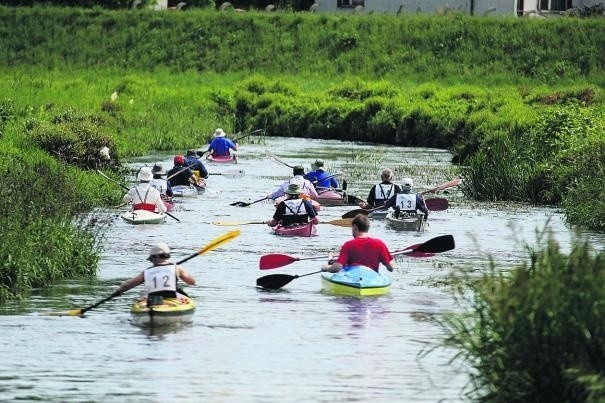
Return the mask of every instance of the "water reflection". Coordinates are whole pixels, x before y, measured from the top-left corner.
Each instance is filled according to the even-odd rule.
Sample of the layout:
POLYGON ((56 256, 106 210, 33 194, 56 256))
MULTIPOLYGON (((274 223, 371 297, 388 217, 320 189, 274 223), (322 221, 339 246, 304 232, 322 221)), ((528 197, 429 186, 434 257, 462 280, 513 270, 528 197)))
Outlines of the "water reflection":
MULTIPOLYGON (((3 330, 0 346, 2 358, 0 400, 93 401, 161 401, 284 402, 370 401, 374 402, 461 401, 460 391, 468 380, 464 368, 452 367, 449 361, 456 352, 444 348, 419 358, 424 346, 438 343, 443 334, 426 317, 457 309, 450 294, 439 285, 454 266, 482 268, 489 254, 507 266, 524 258, 514 238, 535 242, 535 227, 542 228, 547 220, 562 248, 568 247, 571 233, 556 210, 530 207, 471 205, 456 193, 448 194, 450 208, 431 215, 431 226, 425 234, 390 231, 383 222, 372 222, 371 235, 384 239, 391 249, 401 249, 439 235, 454 234, 457 248, 429 259, 397 258, 400 269, 390 274, 393 283, 388 295, 368 298, 335 297, 323 294, 319 275, 299 278, 278 291, 257 290, 256 279, 268 273, 258 270, 259 257, 270 252, 301 256, 319 256, 338 249, 351 236, 350 229, 324 224, 314 239, 279 238, 263 225, 242 225, 240 237, 184 264, 199 284, 185 289, 198 304, 191 324, 177 328, 144 330, 129 322, 131 303, 142 290, 135 290, 87 312, 85 317, 54 317, 37 314, 49 310, 66 310, 86 307, 110 294, 120 283, 146 268, 145 256, 151 245, 163 240, 171 246, 175 260, 185 257, 232 228, 211 225, 214 220, 267 220, 273 212, 273 205, 261 202, 244 208, 228 205, 233 202, 258 200, 291 174, 291 169, 266 159, 264 145, 244 144, 237 168, 246 170, 245 177, 235 180, 216 175, 208 180, 213 192, 180 202, 174 212, 181 222, 171 220, 162 225, 132 226, 119 219, 119 211, 109 212, 114 218, 107 234, 97 279, 80 279, 33 292, 27 300, 15 301, 0 308, 0 324, 3 330), (507 224, 518 223, 513 237, 507 224), (187 387, 174 389, 186 379, 187 387)), ((271 149, 289 164, 307 166, 321 156, 331 170, 345 173, 351 194, 365 197, 383 164, 401 173, 413 169, 417 186, 432 186, 445 181, 434 173, 448 167, 449 155, 446 151, 287 138, 271 140, 271 149), (368 155, 380 156, 376 166, 368 166, 368 155)), ((322 261, 299 261, 271 272, 302 275, 319 269, 322 261)), ((133 168, 158 161, 169 167, 173 155, 152 155, 133 162, 133 168)), ((319 212, 321 221, 337 219, 350 208, 330 207, 319 212)), ((602 234, 585 234, 599 245, 605 244, 602 234)), ((211 173, 234 167, 207 166, 211 173)))

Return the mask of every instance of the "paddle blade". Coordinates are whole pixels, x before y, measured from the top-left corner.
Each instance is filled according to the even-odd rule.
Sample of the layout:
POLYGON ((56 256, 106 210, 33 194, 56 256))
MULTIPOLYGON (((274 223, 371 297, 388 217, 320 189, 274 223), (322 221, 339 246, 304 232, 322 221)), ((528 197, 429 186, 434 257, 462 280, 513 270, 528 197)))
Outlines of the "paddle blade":
POLYGON ((273 275, 264 276, 257 279, 256 283, 257 287, 268 289, 277 289, 281 288, 297 277, 295 276, 283 274, 271 274, 273 275))
POLYGON ((266 270, 278 268, 287 265, 301 259, 294 257, 282 254, 268 254, 261 256, 259 262, 259 266, 260 270, 266 270))
POLYGON ((435 255, 435 253, 431 253, 419 251, 415 251, 415 249, 419 247, 421 244, 414 244, 416 245, 412 245, 405 249, 393 251, 392 255, 404 254, 409 257, 414 257, 419 258, 430 257, 435 255))
POLYGON ((43 313, 44 315, 49 316, 79 316, 83 314, 82 309, 74 309, 74 310, 58 312, 47 312, 43 313))
POLYGON ((199 250, 197 254, 202 254, 208 252, 217 248, 229 241, 237 237, 241 234, 241 230, 237 230, 231 231, 221 236, 216 238, 206 245, 199 250))
POLYGON ((447 209, 449 204, 448 200, 444 198, 430 198, 425 200, 425 203, 428 209, 432 211, 442 211, 447 209))
POLYGON ((426 242, 420 245, 415 248, 413 248, 412 252, 417 252, 438 253, 447 251, 455 248, 455 243, 453 235, 444 235, 433 238, 426 242))
POLYGON ((222 175, 230 179, 239 179, 244 177, 245 175, 245 171, 242 169, 235 169, 237 170, 232 170, 223 172, 222 175))
POLYGON ((319 222, 323 224, 328 224, 345 227, 351 227, 353 218, 347 218, 345 219, 337 219, 329 221, 323 222, 319 222))
POLYGON ((252 203, 243 202, 240 201, 236 202, 230 203, 230 206, 246 207, 250 205, 252 203))
POLYGON ((345 219, 349 218, 353 218, 359 214, 368 215, 369 213, 369 211, 364 209, 354 209, 356 210, 352 210, 342 215, 341 218, 345 219))

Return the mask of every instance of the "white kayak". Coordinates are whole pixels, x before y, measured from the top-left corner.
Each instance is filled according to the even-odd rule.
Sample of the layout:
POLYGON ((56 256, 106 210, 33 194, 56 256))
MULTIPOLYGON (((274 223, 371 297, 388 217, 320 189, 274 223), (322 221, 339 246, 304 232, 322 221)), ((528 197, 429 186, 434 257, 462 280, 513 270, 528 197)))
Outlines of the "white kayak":
POLYGON ((166 219, 166 213, 157 213, 146 210, 132 210, 126 212, 121 215, 122 219, 131 224, 156 224, 163 223, 166 219))

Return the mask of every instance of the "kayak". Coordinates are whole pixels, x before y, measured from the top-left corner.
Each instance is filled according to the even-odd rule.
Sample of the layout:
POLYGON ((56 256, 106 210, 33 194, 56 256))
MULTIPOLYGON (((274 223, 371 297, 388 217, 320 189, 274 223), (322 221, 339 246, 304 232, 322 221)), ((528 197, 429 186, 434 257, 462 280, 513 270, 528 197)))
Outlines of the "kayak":
POLYGON ((188 297, 183 296, 179 298, 164 298, 162 304, 153 306, 151 309, 147 306, 147 299, 144 298, 134 303, 131 309, 132 322, 137 325, 142 326, 161 326, 191 322, 196 305, 194 301, 188 297))
POLYGON ((125 221, 131 224, 156 224, 163 223, 166 219, 166 213, 157 213, 146 210, 132 210, 124 213, 121 216, 125 221))
POLYGON ((373 211, 368 214, 368 217, 372 219, 385 219, 389 213, 389 210, 387 209, 383 209, 385 210, 377 210, 373 211))
POLYGON ((327 207, 330 206, 357 206, 360 202, 364 202, 359 198, 352 195, 348 195, 345 190, 341 189, 317 189, 318 195, 317 201, 322 205, 327 207))
POLYGON ((396 230, 403 231, 416 231, 421 232, 425 230, 426 221, 423 214, 418 214, 413 212, 411 213, 401 213, 399 218, 396 218, 392 213, 386 216, 386 221, 388 225, 392 228, 396 230))
POLYGON ((173 197, 197 197, 198 193, 198 189, 192 186, 182 185, 172 186, 173 197))
POLYGON ((206 158, 208 162, 219 163, 229 163, 236 164, 237 162, 237 158, 235 155, 221 156, 216 156, 208 155, 206 158))
POLYGON ((348 200, 346 193, 343 189, 339 191, 334 189, 319 189, 318 192, 318 196, 317 200, 321 205, 326 206, 339 206, 346 205, 348 200))
POLYGON ((279 224, 273 227, 275 235, 286 236, 297 236, 308 237, 316 235, 317 230, 315 225, 310 222, 303 224, 297 224, 289 226, 282 226, 279 224))
POLYGON ((323 291, 336 295, 355 296, 369 296, 386 294, 389 290, 391 283, 390 278, 365 266, 348 266, 336 273, 323 272, 321 278, 323 291))

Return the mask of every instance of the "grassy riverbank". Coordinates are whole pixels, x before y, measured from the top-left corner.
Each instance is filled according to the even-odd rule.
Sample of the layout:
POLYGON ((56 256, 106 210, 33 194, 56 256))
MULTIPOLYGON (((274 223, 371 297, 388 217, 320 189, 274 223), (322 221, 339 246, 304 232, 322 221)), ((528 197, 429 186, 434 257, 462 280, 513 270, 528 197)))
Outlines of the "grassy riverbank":
POLYGON ((213 10, 172 13, 35 8, 19 9, 0 8, 0 20, 5 28, 0 38, 0 64, 8 81, 5 93, 21 108, 67 107, 113 120, 114 140, 122 157, 154 150, 178 149, 203 143, 215 125, 237 131, 266 126, 267 134, 370 141, 451 148, 457 162, 472 168, 464 171, 465 193, 479 200, 511 200, 564 206, 569 222, 600 231, 605 230, 605 209, 596 201, 603 199, 605 190, 594 181, 605 173, 601 156, 605 148, 603 132, 604 98, 605 22, 599 19, 573 19, 541 20, 448 16, 336 15, 296 13, 219 13, 213 10), (118 101, 109 101, 115 91, 118 101))

